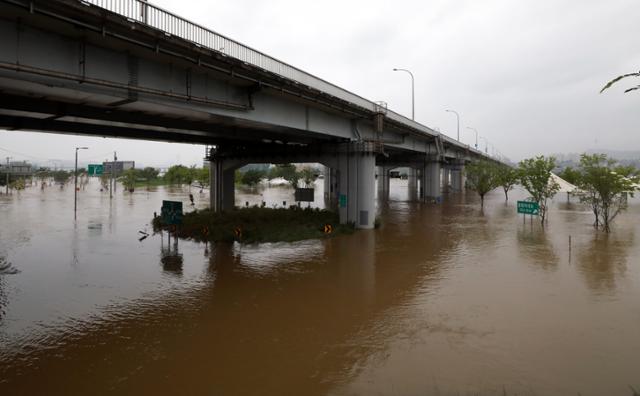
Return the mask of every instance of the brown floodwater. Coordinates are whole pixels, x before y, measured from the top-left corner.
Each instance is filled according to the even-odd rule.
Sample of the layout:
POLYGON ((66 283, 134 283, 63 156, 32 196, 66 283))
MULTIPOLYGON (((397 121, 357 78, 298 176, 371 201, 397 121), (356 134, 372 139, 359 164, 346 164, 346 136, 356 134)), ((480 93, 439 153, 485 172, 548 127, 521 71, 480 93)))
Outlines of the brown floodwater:
MULTIPOLYGON (((210 246, 180 240, 176 246, 157 234, 138 240, 150 230, 149 221, 164 199, 188 200, 188 190, 162 188, 130 194, 119 191, 112 201, 93 184, 81 191, 77 223, 73 221, 73 188, 32 188, 11 196, 0 195, 0 395, 107 394, 287 395, 633 395, 632 387, 640 391, 640 248, 635 236, 640 234, 640 202, 632 200, 630 209, 618 218, 610 235, 592 229, 590 211, 558 195, 545 230, 516 214, 514 201, 526 195, 516 190, 507 204, 501 191, 491 193, 482 212, 474 194, 446 196, 443 205, 409 202, 405 181, 393 180, 389 199, 378 202, 383 227, 329 239, 255 245, 225 244, 210 246)), ((266 202, 270 206, 293 200, 290 190, 270 187, 266 190, 237 192, 237 204, 266 202)), ((193 188, 197 207, 207 207, 208 196, 193 188)))

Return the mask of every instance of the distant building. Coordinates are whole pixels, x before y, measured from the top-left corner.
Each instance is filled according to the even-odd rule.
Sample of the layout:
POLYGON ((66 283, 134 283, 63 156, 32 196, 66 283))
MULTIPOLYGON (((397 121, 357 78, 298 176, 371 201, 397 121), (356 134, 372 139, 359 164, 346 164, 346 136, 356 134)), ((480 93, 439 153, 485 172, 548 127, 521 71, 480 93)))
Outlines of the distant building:
POLYGON ((14 161, 7 164, 0 164, 0 184, 3 185, 6 183, 6 176, 9 172, 9 180, 12 181, 20 179, 28 179, 32 177, 34 172, 33 166, 29 163, 25 161, 14 161))
POLYGON ((0 173, 4 174, 8 171, 11 177, 22 178, 27 178, 33 176, 33 166, 29 163, 25 161, 14 161, 7 164, 0 164, 0 173))
POLYGON ((135 161, 112 161, 110 162, 103 162, 103 173, 110 175, 113 169, 115 170, 115 174, 117 175, 121 174, 125 171, 131 169, 135 169, 135 161))

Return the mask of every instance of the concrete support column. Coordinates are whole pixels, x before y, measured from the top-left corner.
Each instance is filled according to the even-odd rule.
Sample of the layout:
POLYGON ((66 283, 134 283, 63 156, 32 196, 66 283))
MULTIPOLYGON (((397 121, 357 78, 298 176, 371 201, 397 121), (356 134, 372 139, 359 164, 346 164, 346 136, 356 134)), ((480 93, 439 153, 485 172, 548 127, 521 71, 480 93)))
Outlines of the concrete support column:
POLYGON ((458 168, 460 169, 453 169, 450 171, 451 175, 451 184, 453 191, 458 192, 463 192, 464 190, 465 180, 464 173, 462 168, 458 168))
POLYGON ((376 168, 377 182, 378 198, 383 199, 388 199, 390 189, 389 168, 385 166, 377 166, 376 168))
POLYGON ((450 170, 448 166, 444 166, 442 169, 443 177, 443 191, 444 191, 448 192, 450 188, 450 174, 451 176, 450 170))
POLYGON ((338 210, 337 178, 337 170, 331 167, 325 166, 324 169, 325 170, 324 177, 324 204, 326 209, 331 210, 338 210))
POLYGON ((436 161, 426 162, 421 172, 421 193, 424 200, 431 199, 440 200, 442 195, 441 191, 441 167, 439 162, 436 161))
POLYGON ((338 175, 339 209, 340 223, 344 224, 350 222, 354 223, 357 228, 373 228, 376 214, 375 209, 375 154, 366 152, 348 152, 339 154, 338 163, 338 175))
POLYGON ((230 166, 220 159, 215 159, 210 161, 210 208, 214 211, 232 210, 235 206, 235 167, 230 166))
POLYGON ((458 171, 454 169, 450 169, 451 181, 451 190, 454 192, 458 192, 460 189, 459 182, 458 171))
POLYGON ((409 200, 415 200, 418 196, 418 182, 417 169, 413 167, 409 167, 408 170, 408 194, 409 200))

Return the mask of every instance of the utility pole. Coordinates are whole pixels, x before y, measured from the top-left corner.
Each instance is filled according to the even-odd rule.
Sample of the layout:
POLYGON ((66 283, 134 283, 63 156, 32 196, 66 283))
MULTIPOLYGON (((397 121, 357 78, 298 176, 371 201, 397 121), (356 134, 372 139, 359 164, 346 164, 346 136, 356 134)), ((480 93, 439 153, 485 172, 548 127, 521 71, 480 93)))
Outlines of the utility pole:
POLYGON ((9 192, 9 179, 10 165, 10 161, 11 157, 6 157, 7 162, 6 177, 6 192, 7 196, 9 192))
POLYGON ((115 189, 115 182, 114 178, 115 168, 115 161, 117 160, 117 156, 115 150, 114 152, 114 159, 109 169, 110 180, 108 181, 110 182, 109 186, 110 198, 113 198, 113 193, 115 189))
POLYGON ((113 186, 114 194, 116 191, 116 185, 117 181, 116 174, 116 166, 117 156, 115 151, 114 150, 114 155, 113 170, 112 168, 113 174, 113 186))
POLYGON ((76 219, 77 205, 77 194, 78 190, 77 186, 78 176, 78 150, 84 149, 88 149, 88 147, 76 147, 75 150, 75 157, 74 178, 74 220, 76 219))

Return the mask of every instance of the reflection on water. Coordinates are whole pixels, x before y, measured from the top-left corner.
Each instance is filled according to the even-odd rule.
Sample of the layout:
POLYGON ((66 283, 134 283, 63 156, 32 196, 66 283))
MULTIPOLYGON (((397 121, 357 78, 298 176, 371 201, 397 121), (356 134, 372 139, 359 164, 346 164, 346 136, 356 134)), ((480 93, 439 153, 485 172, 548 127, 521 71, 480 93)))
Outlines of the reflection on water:
POLYGON ((171 236, 169 232, 163 232, 163 234, 167 234, 167 242, 165 246, 164 241, 164 235, 160 235, 161 241, 161 257, 160 261, 165 272, 179 276, 182 275, 183 260, 183 255, 178 252, 178 238, 173 237, 173 242, 170 240, 171 236))
POLYGON ((629 232, 615 232, 608 234, 594 231, 593 236, 580 251, 579 256, 578 263, 580 270, 586 281, 587 286, 595 293, 610 292, 615 292, 617 280, 626 277, 629 251, 633 246, 634 236, 633 231, 629 232))
POLYGON ((552 270, 556 269, 559 259, 547 234, 547 230, 538 224, 533 225, 531 221, 526 221, 518 228, 517 235, 518 246, 522 256, 526 261, 545 270, 552 270))
MULTIPOLYGON (((409 201, 405 181, 393 181, 389 199, 378 202, 383 227, 325 240, 247 245, 236 243, 211 246, 149 234, 149 221, 164 199, 188 201, 188 190, 172 188, 115 195, 114 201, 89 187, 81 196, 78 221, 73 223, 68 190, 26 190, 21 200, 1 197, 0 216, 10 227, 0 229, 0 252, 20 273, 0 276, 0 390, 4 394, 245 394, 249 395, 458 394, 629 394, 629 385, 639 388, 637 358, 640 354, 639 286, 638 247, 633 244, 640 211, 636 202, 609 236, 593 231, 588 210, 559 201, 545 230, 515 215, 516 190, 506 205, 501 191, 489 195, 482 212, 474 195, 449 195, 443 205, 426 205, 409 201), (569 258, 568 235, 573 242, 569 258)), ((290 189, 262 189, 259 196, 240 191, 237 203, 289 200, 290 189)), ((207 207, 207 195, 196 193, 196 208, 207 207)))

